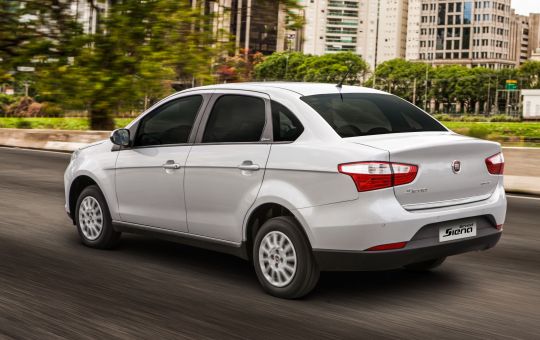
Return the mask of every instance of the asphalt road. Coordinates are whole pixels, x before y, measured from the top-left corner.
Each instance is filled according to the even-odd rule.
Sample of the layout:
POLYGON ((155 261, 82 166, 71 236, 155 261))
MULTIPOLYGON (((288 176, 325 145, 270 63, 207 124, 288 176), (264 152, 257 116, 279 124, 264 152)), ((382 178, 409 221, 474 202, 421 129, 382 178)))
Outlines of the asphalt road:
POLYGON ((70 155, 54 153, 0 148, 0 338, 36 339, 59 338, 83 339, 88 338, 214 338, 278 339, 287 338, 307 339, 386 338, 477 338, 482 339, 507 338, 538 339, 540 335, 540 199, 509 197, 509 211, 504 235, 498 246, 488 251, 451 257, 438 271, 422 274, 403 271, 352 273, 323 273, 319 285, 311 295, 300 301, 287 301, 271 297, 262 293, 250 264, 234 257, 159 240, 126 234, 118 250, 103 251, 86 248, 80 244, 75 229, 65 215, 62 176, 70 155))

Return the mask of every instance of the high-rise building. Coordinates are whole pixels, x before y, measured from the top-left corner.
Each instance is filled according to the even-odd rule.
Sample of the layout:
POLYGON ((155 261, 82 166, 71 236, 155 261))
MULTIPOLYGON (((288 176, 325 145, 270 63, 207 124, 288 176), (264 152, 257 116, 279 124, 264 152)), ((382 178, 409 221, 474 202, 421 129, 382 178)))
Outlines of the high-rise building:
POLYGON ((518 15, 514 13, 514 10, 512 10, 512 14, 510 22, 510 36, 509 40, 510 46, 510 59, 514 61, 516 67, 526 62, 529 58, 529 16, 518 15))
POLYGON ((76 0, 71 3, 71 9, 74 15, 77 20, 81 25, 84 32, 88 34, 95 34, 98 28, 101 19, 106 15, 109 3, 109 1, 98 1, 80 0, 76 0))
POLYGON ((217 2, 230 9, 230 18, 228 30, 235 38, 235 45, 237 49, 241 48, 268 54, 278 51, 283 51, 285 47, 286 41, 285 37, 286 25, 285 11, 279 1, 275 0, 219 0, 217 2))
POLYGON ((360 5, 360 22, 358 51, 368 63, 373 68, 385 61, 397 58, 405 58, 407 39, 408 12, 409 0, 364 0, 360 5))
POLYGON ((534 51, 532 51, 530 58, 531 61, 540 61, 540 48, 539 48, 534 51))
POLYGON ((302 0, 301 4, 304 8, 305 25, 303 31, 302 52, 309 54, 320 55, 333 52, 348 51, 358 53, 359 6, 360 0, 302 0))
POLYGON ((372 68, 384 61, 405 56, 406 41, 408 0, 302 0, 306 22, 303 33, 302 52, 319 55, 327 53, 346 51, 354 52, 362 56, 372 68))
POLYGON ((510 6, 511 0, 486 1, 460 0, 410 0, 409 13, 409 24, 407 42, 407 59, 412 60, 426 61, 435 65, 454 64, 469 66, 482 66, 494 69, 508 68, 515 67, 519 58, 515 56, 515 49, 522 40, 522 32, 518 34, 518 26, 513 24, 516 17, 510 6))
POLYGON ((540 13, 531 13, 529 16, 529 41, 528 54, 530 58, 534 54, 538 48, 540 48, 540 13))

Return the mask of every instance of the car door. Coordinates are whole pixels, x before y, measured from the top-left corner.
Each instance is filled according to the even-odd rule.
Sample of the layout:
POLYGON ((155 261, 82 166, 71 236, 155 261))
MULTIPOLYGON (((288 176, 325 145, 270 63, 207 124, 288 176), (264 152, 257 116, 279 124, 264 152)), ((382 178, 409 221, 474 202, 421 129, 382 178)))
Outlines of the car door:
POLYGON ((185 170, 185 193, 188 225, 190 233, 233 242, 241 242, 243 220, 248 210, 254 202, 262 183, 266 164, 270 152, 272 128, 269 96, 257 92, 243 91, 216 91, 205 113, 195 142, 188 157, 185 170))
POLYGON ((208 100, 211 95, 199 94, 180 97, 167 101, 150 112, 139 121, 132 143, 132 147, 119 151, 119 155, 116 165, 116 192, 118 200, 118 208, 122 221, 142 225, 178 231, 187 232, 187 226, 183 183, 185 171, 184 166, 193 141, 195 137, 194 126, 197 126, 198 113, 208 100))

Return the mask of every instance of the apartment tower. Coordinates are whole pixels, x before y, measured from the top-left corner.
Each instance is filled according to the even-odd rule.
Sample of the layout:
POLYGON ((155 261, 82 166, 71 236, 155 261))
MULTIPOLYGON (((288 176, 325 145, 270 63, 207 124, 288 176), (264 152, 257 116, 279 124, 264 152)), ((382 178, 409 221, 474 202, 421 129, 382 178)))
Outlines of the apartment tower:
POLYGON ((408 60, 429 62, 435 65, 455 64, 472 67, 481 66, 496 69, 516 67, 522 56, 516 56, 518 46, 522 41, 522 34, 517 34, 518 26, 515 22, 516 16, 510 6, 511 0, 458 1, 454 0, 410 0, 408 23, 409 21, 406 56, 408 60))
POLYGON ((302 0, 306 24, 304 28, 302 46, 301 50, 305 53, 320 55, 334 52, 349 51, 361 55, 372 68, 384 61, 405 56, 406 48, 406 43, 408 0, 302 0))

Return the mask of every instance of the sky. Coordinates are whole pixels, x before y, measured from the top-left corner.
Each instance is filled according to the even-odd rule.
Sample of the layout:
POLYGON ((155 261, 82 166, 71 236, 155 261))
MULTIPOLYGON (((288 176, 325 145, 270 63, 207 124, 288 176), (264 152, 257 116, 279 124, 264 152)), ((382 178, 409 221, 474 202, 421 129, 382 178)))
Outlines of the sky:
POLYGON ((527 15, 530 13, 540 13, 540 0, 512 0, 512 8, 516 9, 517 14, 527 15))

